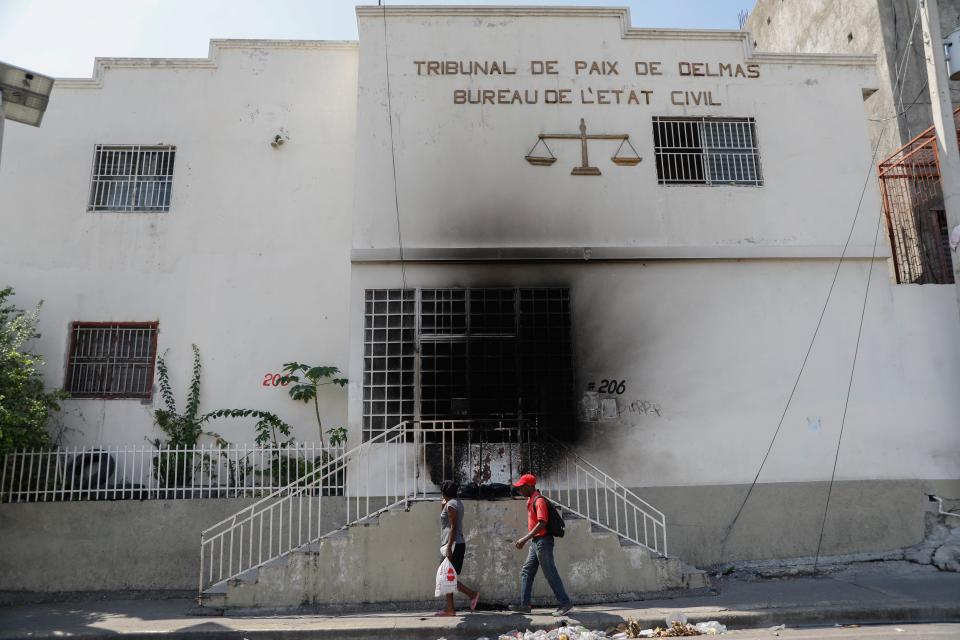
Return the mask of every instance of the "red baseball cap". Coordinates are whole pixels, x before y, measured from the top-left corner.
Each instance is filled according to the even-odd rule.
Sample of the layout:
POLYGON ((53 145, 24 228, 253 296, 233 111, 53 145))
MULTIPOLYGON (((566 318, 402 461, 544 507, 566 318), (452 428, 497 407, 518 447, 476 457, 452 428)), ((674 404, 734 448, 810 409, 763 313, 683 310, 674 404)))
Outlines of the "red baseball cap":
POLYGON ((517 482, 513 483, 513 487, 530 486, 536 486, 536 477, 531 474, 523 474, 517 482))

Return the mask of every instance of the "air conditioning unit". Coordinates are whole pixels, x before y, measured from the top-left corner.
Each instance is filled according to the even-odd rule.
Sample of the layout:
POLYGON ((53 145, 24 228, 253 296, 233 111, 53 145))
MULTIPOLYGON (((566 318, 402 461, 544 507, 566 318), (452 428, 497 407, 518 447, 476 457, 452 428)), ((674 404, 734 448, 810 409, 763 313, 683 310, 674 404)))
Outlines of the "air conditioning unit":
POLYGON ((944 41, 949 76, 950 80, 960 80, 960 26, 947 36, 944 41))

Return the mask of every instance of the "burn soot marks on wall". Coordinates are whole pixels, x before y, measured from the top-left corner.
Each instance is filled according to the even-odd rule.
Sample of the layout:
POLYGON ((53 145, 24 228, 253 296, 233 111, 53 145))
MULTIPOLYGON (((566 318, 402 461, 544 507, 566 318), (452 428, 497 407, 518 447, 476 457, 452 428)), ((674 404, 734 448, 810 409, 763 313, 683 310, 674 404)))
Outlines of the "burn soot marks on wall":
POLYGON ((419 420, 428 444, 428 464, 433 482, 449 479, 480 485, 503 482, 521 472, 542 470, 557 455, 549 443, 555 440, 569 444, 577 439, 576 403, 573 385, 569 289, 551 286, 547 288, 400 289, 367 290, 365 294, 365 328, 363 434, 366 441, 403 421, 419 420))

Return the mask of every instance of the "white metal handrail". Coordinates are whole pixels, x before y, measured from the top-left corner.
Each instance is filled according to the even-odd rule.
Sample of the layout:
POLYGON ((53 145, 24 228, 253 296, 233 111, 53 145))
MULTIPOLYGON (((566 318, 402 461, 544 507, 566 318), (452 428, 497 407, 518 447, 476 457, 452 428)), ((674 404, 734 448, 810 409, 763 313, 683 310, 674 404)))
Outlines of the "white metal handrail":
POLYGON ((537 474, 541 491, 563 509, 588 520, 592 524, 661 555, 667 555, 665 515, 574 451, 525 422, 515 420, 444 420, 404 422, 394 426, 204 531, 201 537, 200 595, 212 587, 266 564, 337 531, 418 499, 439 499, 438 486, 443 479, 484 484, 496 479, 492 466, 505 482, 528 470, 537 474), (343 487, 342 495, 335 498, 320 489, 330 483, 343 487))
POLYGON ((568 511, 588 520, 591 524, 616 534, 625 540, 644 547, 663 556, 668 556, 665 515, 638 496, 624 485, 590 463, 574 452, 567 450, 562 463, 548 470, 539 481, 540 492, 568 511))
POLYGON ((334 459, 207 529, 201 535, 201 555, 199 588, 201 594, 212 586, 237 577, 313 542, 349 524, 359 522, 405 502, 415 487, 415 482, 406 471, 413 459, 406 445, 410 434, 407 423, 400 423, 334 459), (371 452, 376 445, 387 445, 384 452, 389 459, 377 460, 375 470, 385 478, 383 493, 371 492, 371 456, 362 454, 371 452), (342 500, 345 504, 345 510, 340 519, 328 506, 326 527, 324 521, 324 505, 330 505, 330 496, 319 488, 332 483, 343 487, 342 500), (365 474, 349 473, 350 467, 365 464, 365 474))
MULTIPOLYGON (((565 510, 590 521, 592 525, 614 533, 625 540, 664 556, 668 554, 665 515, 620 482, 585 459, 569 446, 550 435, 546 429, 526 421, 489 421, 447 420, 417 422, 421 440, 438 442, 444 449, 442 454, 433 456, 446 465, 460 457, 460 464, 452 471, 446 468, 441 469, 439 477, 470 481, 478 473, 472 459, 482 457, 470 448, 485 443, 507 443, 521 446, 519 451, 514 447, 495 447, 503 450, 503 467, 509 470, 505 477, 514 479, 522 472, 529 471, 538 475, 538 487, 543 494, 565 510)), ((488 458, 478 464, 489 467, 491 463, 488 458)))
MULTIPOLYGON (((327 447, 312 443, 296 443, 281 447, 267 447, 247 444, 205 445, 194 447, 118 446, 64 448, 49 450, 21 450, 5 455, 0 466, 0 502, 54 502, 90 500, 231 498, 259 496, 289 485, 325 461, 341 457, 343 446, 327 447)), ((323 489, 329 493, 342 493, 343 485, 331 477, 323 489)))

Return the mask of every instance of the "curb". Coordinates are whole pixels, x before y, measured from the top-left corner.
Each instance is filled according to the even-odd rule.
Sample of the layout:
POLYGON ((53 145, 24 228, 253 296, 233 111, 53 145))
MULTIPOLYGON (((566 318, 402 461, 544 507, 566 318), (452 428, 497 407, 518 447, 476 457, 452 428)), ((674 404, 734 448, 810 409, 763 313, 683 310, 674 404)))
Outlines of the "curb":
MULTIPOLYGON (((210 603, 191 607, 186 615, 198 617, 254 617, 295 615, 299 616, 373 615, 381 615, 395 613, 399 615, 433 611, 438 607, 436 598, 428 600, 393 602, 326 604, 313 604, 273 607, 224 607, 210 603)), ((601 605, 634 604, 647 601, 662 601, 701 596, 718 596, 718 592, 712 587, 695 588, 677 588, 654 592, 639 592, 611 594, 595 594, 577 599, 577 607, 601 605)), ((508 607, 515 602, 515 598, 505 599, 484 599, 476 611, 484 613, 498 613, 509 615, 508 607)), ((539 596, 532 599, 533 608, 552 609, 556 604, 553 596, 539 596)))
MULTIPOLYGON (((166 640, 324 640, 391 640, 399 638, 413 640, 475 640, 480 637, 494 638, 503 633, 520 628, 534 630, 555 628, 561 620, 538 616, 533 621, 525 616, 505 614, 497 617, 479 616, 445 624, 431 618, 434 624, 427 624, 415 619, 405 619, 398 626, 393 618, 382 618, 380 625, 358 625, 347 628, 340 626, 321 628, 230 629, 218 624, 202 624, 186 629, 161 632, 166 640)), ((832 626, 836 624, 852 624, 960 622, 960 603, 936 603, 886 606, 837 605, 818 607, 792 607, 737 611, 696 612, 688 614, 690 624, 715 620, 733 630, 764 628, 781 624, 791 627, 832 626)), ((156 640, 159 631, 140 631, 125 633, 104 629, 86 629, 71 636, 75 638, 113 640, 120 636, 125 640, 156 640)), ((572 620, 589 628, 605 628, 617 623, 614 619, 623 617, 606 613, 586 611, 572 620), (602 624, 593 625, 596 618, 603 618, 602 624)), ((0 632, 0 640, 62 640, 62 635, 50 634, 17 635, 0 632)), ((636 618, 643 628, 652 628, 664 624, 662 612, 655 617, 645 614, 636 618)))

